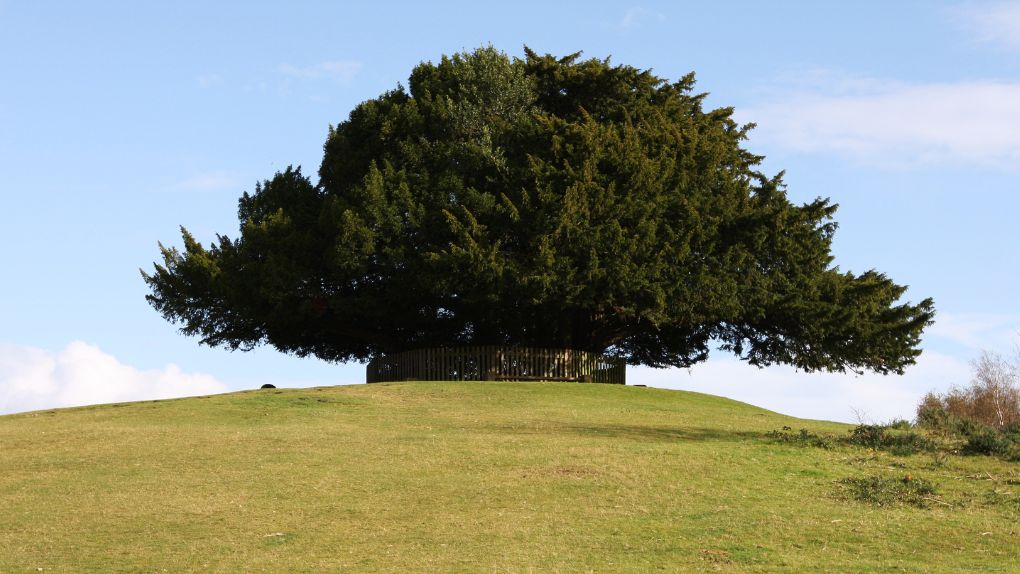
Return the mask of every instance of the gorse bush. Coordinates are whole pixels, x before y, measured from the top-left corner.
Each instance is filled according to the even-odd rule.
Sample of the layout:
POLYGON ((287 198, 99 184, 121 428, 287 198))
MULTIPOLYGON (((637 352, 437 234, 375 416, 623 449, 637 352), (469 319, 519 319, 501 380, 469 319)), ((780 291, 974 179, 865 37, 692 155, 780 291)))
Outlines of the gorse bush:
POLYGON ((967 441, 961 450, 965 454, 980 454, 996 456, 1009 460, 1020 461, 1020 433, 1015 430, 1011 432, 998 430, 990 427, 985 427, 967 436, 967 441))
POLYGON ((1014 424, 1002 430, 970 419, 957 416, 938 406, 930 406, 919 411, 917 424, 943 437, 964 441, 958 450, 964 455, 989 455, 1020 462, 1020 424, 1014 424))
POLYGON ((912 429, 914 425, 910 421, 903 419, 895 419, 884 425, 886 428, 898 430, 902 430, 906 431, 912 429))
POLYGON ((889 425, 875 425, 861 424, 850 431, 850 437, 845 441, 851 444, 881 450, 887 450, 899 455, 907 455, 925 451, 934 451, 937 447, 936 443, 927 437, 912 431, 889 432, 893 429, 903 428, 897 421, 889 425))
POLYGON ((937 490, 931 482, 913 477, 909 475, 902 478, 879 476, 848 478, 839 481, 848 491, 851 498, 859 501, 881 506, 909 505, 922 508, 929 507, 931 502, 939 502, 937 490))
POLYGON ((917 411, 917 426, 943 436, 968 436, 984 426, 975 420, 954 414, 946 409, 939 396, 929 392, 922 400, 917 411))
POLYGON ((829 435, 824 435, 816 433, 807 429, 801 429, 796 433, 792 432, 792 427, 784 426, 782 430, 772 430, 765 435, 779 442, 801 444, 827 449, 833 448, 833 438, 829 435))
POLYGON ((859 425, 850 431, 849 436, 837 437, 827 434, 819 434, 804 428, 794 433, 791 427, 785 427, 781 430, 770 431, 766 436, 779 442, 805 445, 828 449, 832 448, 837 444, 852 445, 886 451, 902 456, 937 450, 938 446, 933 440, 921 434, 911 431, 902 431, 903 426, 902 421, 895 421, 887 425, 859 425))

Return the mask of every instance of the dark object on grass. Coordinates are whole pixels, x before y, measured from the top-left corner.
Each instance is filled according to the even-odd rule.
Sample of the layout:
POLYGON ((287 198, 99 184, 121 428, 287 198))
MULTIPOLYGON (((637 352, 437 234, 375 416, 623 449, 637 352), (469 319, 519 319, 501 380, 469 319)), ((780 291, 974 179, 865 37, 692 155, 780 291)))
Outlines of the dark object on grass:
POLYGON ((267 383, 265 384, 264 384, 259 388, 264 389, 274 389, 276 388, 275 385, 267 383))

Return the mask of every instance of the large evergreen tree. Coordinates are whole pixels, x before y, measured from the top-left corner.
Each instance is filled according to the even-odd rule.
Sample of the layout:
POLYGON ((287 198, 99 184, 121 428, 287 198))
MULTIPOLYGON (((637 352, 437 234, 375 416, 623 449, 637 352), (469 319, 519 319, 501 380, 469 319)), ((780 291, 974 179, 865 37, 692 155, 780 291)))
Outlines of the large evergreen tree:
POLYGON ((796 206, 787 199, 781 176, 767 177, 758 168, 761 158, 740 147, 750 127, 735 124, 729 108, 706 111, 691 74, 673 83, 641 70, 604 61, 527 53, 517 60, 488 47, 415 67, 408 84, 359 105, 341 125, 330 129, 317 184, 290 167, 239 199, 240 237, 221 237, 206 249, 184 229, 184 252, 161 246, 163 262, 144 278, 152 290, 147 299, 163 316, 206 344, 245 349, 267 343, 284 352, 336 361, 360 360, 413 348, 468 344, 500 344, 574 348, 624 357, 632 364, 685 367, 705 359, 712 343, 758 366, 784 362, 806 370, 900 372, 917 357, 921 332, 934 317, 931 299, 915 305, 899 301, 906 289, 875 270, 856 275, 834 268, 830 251, 836 206, 824 198, 796 206))

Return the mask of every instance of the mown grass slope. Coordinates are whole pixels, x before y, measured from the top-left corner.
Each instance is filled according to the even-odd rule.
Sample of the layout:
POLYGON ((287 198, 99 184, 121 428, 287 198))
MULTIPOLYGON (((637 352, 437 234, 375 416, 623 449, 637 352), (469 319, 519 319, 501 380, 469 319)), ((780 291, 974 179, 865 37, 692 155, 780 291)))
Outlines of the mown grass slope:
POLYGON ((986 457, 918 455, 899 456, 841 444, 828 449, 777 440, 766 433, 786 427, 842 437, 851 426, 791 418, 726 399, 702 394, 643 388, 555 383, 407 383, 309 389, 261 390, 208 397, 49 411, 0 417, 0 572, 790 572, 1016 572, 1020 561, 1020 476, 1018 465, 986 457), (922 506, 856 500, 840 479, 878 477, 897 479, 908 474, 935 487, 922 506))

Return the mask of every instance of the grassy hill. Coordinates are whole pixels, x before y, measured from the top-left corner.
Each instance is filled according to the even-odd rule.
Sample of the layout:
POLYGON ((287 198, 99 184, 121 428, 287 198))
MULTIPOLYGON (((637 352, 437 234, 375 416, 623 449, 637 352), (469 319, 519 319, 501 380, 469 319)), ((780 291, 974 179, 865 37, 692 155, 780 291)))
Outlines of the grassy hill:
POLYGON ((796 419, 710 395, 644 388, 556 383, 406 383, 309 389, 251 391, 209 397, 56 410, 0 417, 0 572, 755 572, 1017 572, 1020 562, 1020 467, 991 458, 919 454, 904 457, 838 442, 852 426, 796 419), (894 486, 907 475, 930 489, 914 500, 863 496, 846 478, 894 486), (797 437, 834 436, 825 449, 797 437))

